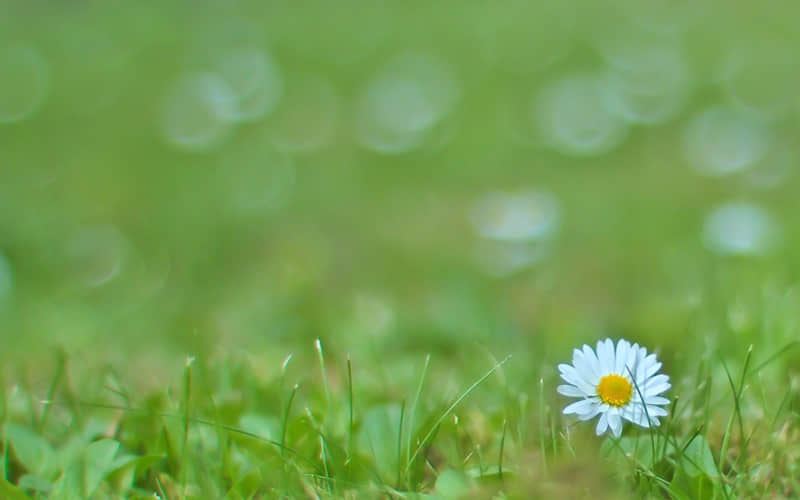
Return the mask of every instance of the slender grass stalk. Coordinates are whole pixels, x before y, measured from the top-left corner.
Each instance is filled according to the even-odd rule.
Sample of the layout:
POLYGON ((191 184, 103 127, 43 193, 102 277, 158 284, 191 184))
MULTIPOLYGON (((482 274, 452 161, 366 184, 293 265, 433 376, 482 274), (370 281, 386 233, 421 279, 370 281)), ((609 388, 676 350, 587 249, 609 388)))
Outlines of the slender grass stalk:
POLYGON ((726 373, 732 394, 734 405, 734 410, 727 424, 720 453, 720 471, 724 471, 724 465, 727 458, 727 454, 734 423, 738 423, 740 439, 740 443, 744 443, 744 430, 743 419, 741 409, 741 397, 747 372, 753 349, 753 345, 750 345, 746 354, 738 386, 734 381, 732 376, 727 366, 723 360, 722 365, 726 373))
MULTIPOLYGON (((195 425, 204 425, 214 427, 218 425, 223 429, 228 432, 271 445, 280 450, 284 450, 307 465, 312 466, 317 465, 314 461, 301 455, 298 451, 288 446, 284 446, 278 441, 266 438, 258 434, 247 431, 234 426, 196 417, 190 417, 190 422, 195 425)), ((135 414, 139 414, 158 418, 177 419, 185 420, 185 415, 165 412, 153 412, 149 410, 123 406, 81 401, 78 403, 83 406, 98 409, 112 410, 135 414)))
POLYGON ((8 464, 8 453, 9 447, 6 432, 6 427, 9 416, 9 407, 8 392, 6 389, 6 382, 2 373, 0 371, 0 391, 2 391, 2 413, 0 416, 0 444, 2 444, 2 458, 0 461, 0 478, 7 480, 8 478, 8 472, 7 468, 8 464))
POLYGON ((318 337, 315 342, 315 347, 318 354, 321 371, 326 397, 327 405, 330 410, 332 403, 332 397, 327 373, 324 354, 322 345, 321 341, 318 337))
POLYGON ((539 435, 540 451, 541 455, 543 471, 546 475, 548 468, 545 438, 548 434, 545 421, 545 409, 546 405, 544 395, 544 379, 540 377, 538 386, 539 390, 539 435))
POLYGON ((352 366, 350 355, 348 354, 346 363, 347 369, 348 391, 348 424, 347 433, 346 452, 345 467, 349 470, 353 454, 353 436, 355 431, 354 418, 354 402, 353 389, 352 366))
MULTIPOLYGON (((643 394, 636 380, 636 376, 632 370, 626 366, 626 368, 636 391, 636 392, 640 399, 649 427, 653 429, 652 420, 649 413, 643 394)), ((650 438, 652 454, 653 463, 656 463, 657 459, 657 454, 656 456, 657 449, 653 432, 649 432, 648 435, 650 438)), ((638 439, 637 444, 638 446, 638 439)))
POLYGON ((513 356, 509 355, 471 385, 447 408, 437 420, 419 444, 413 454, 408 461, 406 468, 406 474, 420 453, 428 443, 448 415, 467 397, 482 383, 487 379, 498 369, 508 361, 513 356))
POLYGON ((324 477, 326 478, 326 483, 328 486, 328 493, 332 493, 334 478, 331 472, 332 467, 330 461, 331 454, 326 437, 320 424, 314 417, 309 407, 305 407, 305 412, 317 433, 319 438, 320 458, 322 464, 324 477))
POLYGON ((507 428, 507 419, 504 418, 503 422, 502 431, 499 447, 498 466, 498 476, 502 481, 503 475, 503 469, 504 451, 505 443, 507 428))
POLYGON ((479 471, 479 478, 485 475, 486 469, 485 464, 483 458, 481 445, 477 444, 475 448, 475 453, 478 459, 479 471))
POLYGON ((56 370, 48 389, 47 395, 45 400, 41 402, 42 411, 40 417, 37 427, 39 433, 42 433, 46 425, 51 409, 51 403, 54 399, 57 390, 62 381, 64 375, 66 362, 66 356, 64 352, 59 349, 57 359, 56 370))
POLYGON ((184 388, 182 405, 183 407, 183 430, 184 432, 181 450, 181 463, 180 467, 181 485, 181 498, 186 498, 187 478, 187 471, 186 458, 188 450, 188 443, 191 419, 190 417, 191 409, 190 404, 191 400, 192 378, 192 366, 196 358, 190 357, 186 360, 184 372, 184 388))
POLYGON ((299 384, 295 384, 292 389, 287 402, 284 408, 281 429, 280 452, 282 457, 285 457, 286 448, 286 439, 288 428, 288 422, 293 402, 299 388, 299 384))
POLYGON ((419 383, 417 387, 409 413, 409 419, 407 427, 408 438, 406 442, 406 463, 401 475, 407 480, 407 476, 411 466, 410 462, 412 442, 414 435, 415 418, 419 403, 424 387, 431 360, 431 355, 427 354, 425 359, 419 383))
POLYGON ((402 458, 403 448, 402 444, 403 440, 404 424, 406 402, 404 398, 401 403, 397 436, 397 448, 396 452, 397 456, 397 472, 396 485, 399 489, 402 479, 402 458))

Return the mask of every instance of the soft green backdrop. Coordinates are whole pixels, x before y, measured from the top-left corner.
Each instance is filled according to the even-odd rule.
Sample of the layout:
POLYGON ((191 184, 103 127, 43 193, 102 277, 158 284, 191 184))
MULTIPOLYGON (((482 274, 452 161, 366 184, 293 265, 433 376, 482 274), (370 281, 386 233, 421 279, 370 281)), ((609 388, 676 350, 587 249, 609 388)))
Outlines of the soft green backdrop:
MULTIPOLYGON (((679 394, 695 388, 695 371, 713 359, 740 365, 750 343, 761 361, 796 338, 800 244, 797 203, 800 117, 799 6, 788 2, 706 2, 249 2, 5 2, 0 7, 0 357, 7 382, 46 388, 62 350, 82 383, 110 366, 128 386, 149 388, 178 383, 186 356, 217 362, 242 359, 264 380, 276 376, 289 353, 298 380, 318 369, 315 338, 325 346, 336 391, 342 389, 344 360, 349 353, 359 389, 375 400, 401 398, 415 387, 427 353, 439 393, 454 394, 512 352, 504 373, 515 391, 535 399, 541 377, 557 414, 555 363, 569 359, 572 347, 609 335, 629 338, 659 352, 679 394)), ((770 366, 775 388, 797 377, 798 354, 792 353, 770 366)), ((490 407, 494 398, 485 393, 477 399, 490 407)))

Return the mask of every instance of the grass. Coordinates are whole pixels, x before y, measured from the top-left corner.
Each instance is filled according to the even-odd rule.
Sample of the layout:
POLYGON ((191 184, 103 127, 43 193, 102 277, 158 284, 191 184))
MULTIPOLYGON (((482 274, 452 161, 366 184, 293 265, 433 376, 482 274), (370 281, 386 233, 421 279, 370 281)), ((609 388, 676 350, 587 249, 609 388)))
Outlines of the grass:
POLYGON ((593 426, 561 418, 561 402, 554 397, 555 375, 542 376, 534 416, 525 409, 530 396, 499 374, 516 361, 511 356, 488 366, 486 372, 454 392, 429 383, 446 374, 432 357, 418 360, 418 384, 392 383, 383 395, 363 388, 358 381, 372 370, 360 369, 357 358, 329 362, 325 376, 321 344, 314 342, 320 363, 312 378, 289 367, 269 379, 257 377, 246 361, 189 359, 176 383, 128 397, 125 389, 97 386, 95 392, 71 386, 67 359, 50 384, 48 401, 38 400, 29 388, 17 386, 3 395, 5 479, 1 486, 5 498, 148 498, 155 493, 164 498, 352 498, 361 497, 414 498, 527 498, 531 496, 695 498, 791 497, 798 487, 793 458, 796 416, 791 409, 792 388, 784 388, 784 398, 768 403, 753 387, 764 387, 763 375, 793 351, 763 354, 747 349, 737 371, 721 377, 700 370, 697 378, 677 375, 670 414, 654 432, 628 427, 621 439, 593 437, 593 426))
POLYGON ((800 236, 796 206, 799 127, 794 56, 798 7, 698 2, 662 9, 643 2, 406 2, 284 4, 244 0, 195 6, 146 1, 114 6, 5 2, 0 12, 0 499, 133 498, 395 498, 399 499, 660 498, 682 499, 795 498, 800 496, 799 424, 800 236), (662 123, 628 123, 623 142, 604 152, 577 153, 544 137, 532 110, 537 92, 564 75, 645 66, 634 78, 644 106, 673 80, 634 56, 650 46, 678 55, 686 73, 679 107, 662 123), (608 337, 624 337, 657 352, 671 381, 669 415, 652 431, 627 425, 620 439, 594 436, 594 426, 563 416, 557 365, 571 358, 572 349, 608 337), (170 89, 188 75, 202 75, 214 98, 185 108, 184 133, 207 122, 196 106, 222 109, 231 86, 216 77, 220 57, 253 52, 271 55, 286 87, 275 109, 250 121, 216 117, 208 143, 187 145, 162 122, 170 89), (401 96, 377 112, 408 113, 389 125, 414 128, 430 109, 449 109, 422 137, 404 137, 408 151, 379 151, 396 136, 376 134, 359 122, 366 88, 409 51, 425 55, 411 66, 439 85, 401 96), (727 203, 744 201, 762 209, 776 225, 772 246, 732 255, 709 242, 708 215, 727 203), (722 131, 705 152, 733 161, 756 151, 760 132, 767 138, 759 160, 727 175, 703 175, 686 150, 686 136, 705 110, 718 107, 742 113, 731 138, 722 131), (488 238, 479 212, 495 192, 523 197, 532 191, 554 201, 555 213, 538 204, 529 226, 551 215, 552 233, 488 238), (46 82, 40 105, 18 120, 7 113, 38 90, 39 76, 46 82))

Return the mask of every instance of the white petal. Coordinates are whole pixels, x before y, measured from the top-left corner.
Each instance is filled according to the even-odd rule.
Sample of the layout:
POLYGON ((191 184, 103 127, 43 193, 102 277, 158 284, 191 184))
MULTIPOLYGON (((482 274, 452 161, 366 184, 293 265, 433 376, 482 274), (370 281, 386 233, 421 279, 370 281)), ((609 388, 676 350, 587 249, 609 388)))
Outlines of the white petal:
POLYGON ((652 396, 658 395, 668 390, 671 386, 668 381, 670 379, 665 375, 657 375, 644 383, 639 385, 642 395, 646 398, 652 396))
POLYGON ((602 413, 598 421, 596 428, 596 435, 600 436, 601 435, 605 432, 608 426, 607 413, 602 413))
POLYGON ((627 375, 627 371, 625 366, 628 356, 628 352, 630 348, 630 344, 624 339, 620 339, 617 344, 616 350, 615 361, 614 373, 622 375, 627 375))
POLYGON ((647 387, 662 383, 669 382, 669 376, 663 374, 659 374, 652 377, 645 379, 646 385, 647 387))
POLYGON ((647 414, 651 417, 658 417, 665 416, 668 414, 667 410, 659 406, 652 406, 648 405, 647 408, 647 414))
POLYGON ((650 396, 645 399, 645 403, 648 405, 667 405, 670 403, 669 399, 659 396, 650 396))
POLYGON ((631 378, 635 379, 637 368, 639 362, 638 358, 639 354, 639 345, 634 343, 629 349, 628 358, 626 364, 626 372, 631 378))
POLYGON ((639 347, 639 352, 637 358, 635 374, 635 380, 639 381, 645 379, 647 350, 643 347, 639 347))
POLYGON ((625 363, 625 374, 632 377, 635 373, 635 367, 637 362, 638 350, 638 344, 634 344, 629 347, 625 363))
POLYGON ((667 383, 662 384, 658 385, 648 388, 646 396, 647 397, 661 394, 671 388, 671 384, 667 383))
POLYGON ((565 407, 563 411, 564 414, 584 414, 590 412, 593 406, 598 406, 592 401, 587 399, 583 399, 572 403, 565 407))
POLYGON ((591 410, 585 413, 578 415, 578 420, 585 421, 590 419, 597 415, 601 411, 601 407, 599 403, 595 403, 591 410))
POLYGON ((635 423, 640 426, 646 428, 659 426, 660 422, 658 418, 652 415, 649 415, 649 421, 648 416, 643 413, 638 417, 638 419, 635 423))
MULTIPOLYGON (((640 426, 645 427, 649 427, 648 422, 647 415, 644 410, 644 407, 640 405, 636 405, 634 410, 631 415, 626 415, 625 418, 630 421, 640 426)), ((650 419, 653 420, 653 416, 650 416, 650 419)))
POLYGON ((609 413, 607 418, 608 420, 608 424, 613 434, 617 438, 621 436, 622 430, 622 422, 619 414, 615 413, 609 413))
POLYGON ((583 349, 584 358, 589 364, 595 377, 591 382, 595 385, 598 383, 603 374, 601 373, 598 359, 594 351, 589 345, 584 344, 583 349))
POLYGON ((609 339, 598 341, 597 348, 597 352, 601 373, 605 375, 613 372, 615 361, 613 342, 609 339))
POLYGON ((562 379, 568 383, 574 385, 587 394, 595 394, 595 388, 582 378, 582 377, 572 365, 563 364, 558 365, 558 366, 562 379))
POLYGON ((642 414, 637 415, 635 421, 633 422, 641 427, 647 428, 651 427, 651 424, 656 424, 657 419, 651 417, 649 423, 647 417, 644 413, 640 413, 642 414))
POLYGON ((646 364, 645 377, 647 378, 651 377, 656 374, 661 367, 663 363, 658 362, 655 354, 650 354, 646 359, 646 364))
POLYGON ((578 349, 574 349, 573 352, 572 364, 577 367, 578 363, 583 361, 584 357, 582 351, 578 349))
POLYGON ((565 384, 557 386, 557 392, 562 395, 570 397, 584 397, 588 395, 575 386, 570 384, 565 384))
POLYGON ((595 376, 594 372, 590 364, 586 359, 582 351, 575 349, 573 353, 573 365, 576 370, 587 383, 595 386, 599 381, 595 376))

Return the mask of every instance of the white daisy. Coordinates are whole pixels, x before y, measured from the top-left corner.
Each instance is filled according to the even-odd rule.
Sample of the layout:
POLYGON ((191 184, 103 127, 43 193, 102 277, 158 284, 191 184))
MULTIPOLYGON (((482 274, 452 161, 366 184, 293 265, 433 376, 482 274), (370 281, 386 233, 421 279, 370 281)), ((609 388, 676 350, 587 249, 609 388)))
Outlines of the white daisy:
POLYGON ((645 428, 659 425, 658 417, 667 416, 667 410, 661 406, 669 404, 669 400, 661 395, 671 387, 668 376, 657 372, 662 367, 655 354, 648 354, 646 349, 636 344, 631 345, 628 341, 620 339, 615 348, 611 339, 598 341, 596 353, 587 345, 574 350, 572 365, 562 363, 558 367, 562 378, 567 384, 558 386, 557 391, 564 396, 582 398, 564 408, 563 414, 576 414, 580 420, 585 421, 600 415, 595 434, 601 435, 609 428, 616 438, 622 434, 623 419, 645 428))

